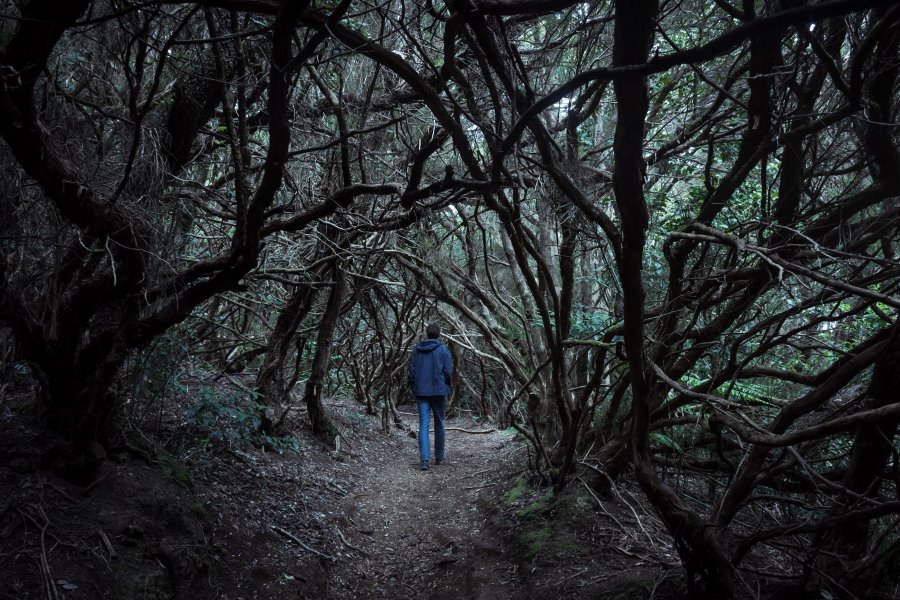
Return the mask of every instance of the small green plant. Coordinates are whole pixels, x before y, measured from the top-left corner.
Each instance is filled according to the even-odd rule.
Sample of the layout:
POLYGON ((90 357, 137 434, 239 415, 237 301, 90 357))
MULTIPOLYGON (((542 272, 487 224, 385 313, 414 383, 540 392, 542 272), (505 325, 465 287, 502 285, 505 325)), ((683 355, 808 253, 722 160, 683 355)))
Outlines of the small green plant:
POLYGON ((684 451, 680 445, 673 439, 661 433, 653 432, 650 435, 651 440, 661 445, 669 448, 680 454, 684 454, 684 451))
POLYGON ((527 489, 527 485, 525 480, 523 477, 519 477, 515 482, 512 488, 505 493, 504 498, 505 503, 512 504, 521 498, 525 493, 527 489))
POLYGON ((365 429, 369 428, 369 420, 366 415, 361 413, 355 412, 350 412, 346 418, 347 422, 352 429, 365 429))
POLYGON ((521 543, 525 546, 526 552, 529 557, 535 556, 545 548, 551 536, 552 528, 550 522, 544 522, 538 528, 526 531, 521 537, 521 543))
POLYGON ((535 501, 516 513, 517 517, 521 520, 527 520, 537 516, 545 512, 550 507, 553 502, 553 492, 548 492, 535 501))
POLYGON ((286 451, 299 452, 299 442, 294 436, 272 436, 261 431, 261 418, 264 408, 258 401, 258 396, 255 392, 248 398, 245 394, 234 392, 224 394, 210 387, 203 387, 198 390, 197 398, 193 406, 188 410, 187 423, 198 426, 205 431, 209 440, 228 443, 245 443, 269 448, 281 453, 286 451))
POLYGON ((556 555, 569 553, 577 549, 578 542, 569 524, 578 520, 579 510, 585 510, 587 503, 579 504, 578 495, 555 495, 551 492, 547 492, 516 513, 521 525, 520 542, 527 556, 533 557, 546 550, 556 555))
POLYGON ((184 345, 182 336, 190 338, 192 334, 190 330, 186 328, 181 337, 174 332, 160 337, 147 348, 130 359, 131 363, 130 367, 132 382, 132 393, 135 399, 146 405, 150 405, 165 399, 166 395, 178 389, 177 379, 184 360, 184 345))
POLYGON ((169 477, 185 490, 190 491, 194 491, 194 484, 187 469, 177 461, 174 457, 165 452, 161 452, 156 455, 156 460, 162 472, 169 477))

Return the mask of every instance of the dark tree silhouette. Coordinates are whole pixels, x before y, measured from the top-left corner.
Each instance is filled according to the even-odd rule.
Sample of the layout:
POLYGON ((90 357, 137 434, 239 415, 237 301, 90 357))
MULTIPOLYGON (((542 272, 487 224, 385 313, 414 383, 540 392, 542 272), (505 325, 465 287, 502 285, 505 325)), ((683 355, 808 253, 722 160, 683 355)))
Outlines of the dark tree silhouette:
POLYGON ((268 444, 291 427, 290 411, 305 406, 315 435, 334 441, 327 403, 336 394, 352 395, 370 414, 381 410, 384 431, 400 423, 405 357, 426 321, 441 320, 459 367, 451 406, 518 429, 526 443, 534 476, 563 495, 576 474, 601 489, 633 475, 674 539, 694 594, 722 598, 739 594, 743 576, 865 593, 897 556, 897 396, 898 231, 900 227, 900 93, 900 9, 890 0, 682 0, 360 2, 29 0, 3 3, 0 37, 0 159, 4 164, 0 232, 0 374, 28 364, 49 434, 48 457, 71 476, 89 480, 107 451, 123 441, 122 403, 141 400, 126 375, 139 360, 176 361, 158 349, 161 340, 176 340, 179 360, 236 384, 268 444))

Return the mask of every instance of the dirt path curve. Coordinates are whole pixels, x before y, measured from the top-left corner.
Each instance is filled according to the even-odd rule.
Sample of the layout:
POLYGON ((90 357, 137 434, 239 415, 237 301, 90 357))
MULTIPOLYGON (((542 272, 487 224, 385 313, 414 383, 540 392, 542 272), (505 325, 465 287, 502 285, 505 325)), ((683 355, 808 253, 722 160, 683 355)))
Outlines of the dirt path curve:
MULTIPOLYGON (((519 587, 516 562, 502 544, 492 524, 498 498, 510 481, 520 459, 522 448, 509 433, 498 431, 486 434, 471 434, 458 431, 446 431, 447 463, 423 472, 419 470, 417 440, 401 432, 377 439, 369 438, 367 448, 356 448, 352 457, 353 491, 342 500, 341 508, 354 530, 343 533, 350 551, 355 547, 359 560, 352 563, 344 562, 332 576, 331 590, 336 597, 375 598, 480 598, 489 599, 520 598, 526 596, 519 587)), ((485 429, 457 419, 447 421, 447 427, 474 430, 485 429)), ((407 425, 413 431, 417 426, 414 415, 403 415, 407 425)))

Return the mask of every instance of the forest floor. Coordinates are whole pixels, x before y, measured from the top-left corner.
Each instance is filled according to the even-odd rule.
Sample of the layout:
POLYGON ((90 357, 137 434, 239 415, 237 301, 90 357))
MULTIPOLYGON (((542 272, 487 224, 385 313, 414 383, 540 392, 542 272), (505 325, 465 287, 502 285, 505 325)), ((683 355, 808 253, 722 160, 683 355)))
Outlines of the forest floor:
POLYGON ((328 406, 343 437, 339 451, 322 447, 298 421, 299 452, 269 453, 244 444, 217 442, 196 443, 199 429, 185 426, 182 412, 162 417, 151 441, 110 457, 96 483, 79 487, 39 467, 40 436, 14 410, 0 419, 0 456, 8 457, 0 466, 0 599, 156 599, 442 598, 682 598, 683 572, 659 522, 642 508, 638 494, 624 483, 602 499, 578 479, 558 498, 528 480, 525 446, 512 431, 497 431, 464 416, 448 420, 447 463, 420 472, 413 414, 403 414, 405 426, 383 434, 379 417, 366 415, 355 402, 332 402, 328 406))

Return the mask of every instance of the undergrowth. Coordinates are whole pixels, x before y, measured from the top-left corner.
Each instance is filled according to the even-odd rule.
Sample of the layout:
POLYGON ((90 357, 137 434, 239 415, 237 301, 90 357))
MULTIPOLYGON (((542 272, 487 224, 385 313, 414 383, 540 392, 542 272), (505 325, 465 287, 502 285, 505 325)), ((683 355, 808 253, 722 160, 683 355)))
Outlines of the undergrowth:
POLYGON ((520 504, 520 508, 516 510, 515 515, 520 525, 519 541, 527 557, 532 558, 544 552, 549 552, 556 555, 565 554, 578 548, 575 533, 572 529, 572 523, 578 523, 578 512, 585 508, 578 493, 557 495, 549 491, 523 502, 528 490, 525 480, 520 478, 504 496, 504 500, 510 504, 520 504))
POLYGON ((259 401, 259 397, 255 392, 248 398, 246 393, 232 391, 226 392, 207 386, 197 389, 194 403, 187 411, 187 424, 194 425, 201 429, 208 441, 231 443, 248 444, 273 450, 279 453, 288 452, 299 453, 300 447, 296 437, 289 435, 269 435, 261 430, 261 416, 265 408, 259 401))

